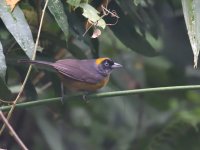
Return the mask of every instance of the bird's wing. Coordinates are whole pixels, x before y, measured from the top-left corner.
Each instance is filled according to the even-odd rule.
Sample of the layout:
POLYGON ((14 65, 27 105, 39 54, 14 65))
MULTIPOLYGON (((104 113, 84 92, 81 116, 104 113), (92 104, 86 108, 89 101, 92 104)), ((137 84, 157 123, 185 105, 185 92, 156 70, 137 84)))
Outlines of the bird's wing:
POLYGON ((95 68, 89 68, 88 65, 92 65, 87 63, 89 62, 80 62, 80 60, 66 59, 68 60, 60 60, 58 61, 53 65, 56 70, 63 75, 76 80, 84 82, 93 83, 97 83, 101 80, 101 76, 99 75, 98 75, 97 71, 92 71, 90 70, 95 68))

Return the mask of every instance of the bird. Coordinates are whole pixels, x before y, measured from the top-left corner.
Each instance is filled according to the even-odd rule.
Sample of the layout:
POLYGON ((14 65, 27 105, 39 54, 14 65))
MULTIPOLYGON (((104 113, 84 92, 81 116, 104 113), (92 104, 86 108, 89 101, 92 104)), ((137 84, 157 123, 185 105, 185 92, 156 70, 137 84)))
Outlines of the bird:
POLYGON ((123 67, 122 66, 122 65, 113 61, 111 58, 105 57, 100 57, 102 58, 92 59, 81 59, 83 60, 75 59, 64 59, 58 60, 54 62, 50 62, 37 60, 26 60, 22 59, 18 61, 21 63, 25 63, 46 66, 55 69, 62 82, 61 83, 61 89, 62 95, 61 100, 63 103, 64 92, 64 88, 66 88, 70 91, 76 91, 80 92, 80 91, 89 93, 90 92, 94 92, 103 87, 106 86, 109 80, 110 75, 113 70, 114 69, 123 67))

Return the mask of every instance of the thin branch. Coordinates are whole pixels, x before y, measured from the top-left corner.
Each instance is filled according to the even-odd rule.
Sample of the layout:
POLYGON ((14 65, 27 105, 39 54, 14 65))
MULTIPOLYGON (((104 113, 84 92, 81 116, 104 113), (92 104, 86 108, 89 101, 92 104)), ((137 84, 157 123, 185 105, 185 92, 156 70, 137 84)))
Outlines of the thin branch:
POLYGON ((105 8, 102 4, 101 6, 102 12, 103 10, 103 15, 101 16, 100 17, 96 22, 91 22, 93 21, 89 20, 89 17, 87 23, 90 23, 91 24, 86 30, 83 35, 84 37, 88 31, 94 26, 96 28, 97 25, 98 27, 98 22, 106 16, 108 16, 110 13, 111 17, 113 17, 117 18, 116 22, 112 24, 108 24, 106 23, 107 26, 116 25, 118 21, 119 17, 114 9, 111 13, 111 11, 107 9, 108 1, 105 8))
POLYGON ((88 18, 87 25, 88 23, 88 22, 92 24, 86 29, 86 30, 83 35, 84 37, 86 33, 90 30, 93 25, 94 27, 94 23, 92 23, 88 18))
POLYGON ((29 150, 28 149, 21 140, 12 127, 9 123, 7 119, 5 117, 2 111, 0 111, 0 116, 7 128, 10 130, 11 134, 14 138, 21 148, 21 149, 25 150, 29 150))
POLYGON ((0 99, 1 104, 2 103, 13 104, 13 102, 11 101, 7 101, 0 99))
MULTIPOLYGON (((18 94, 15 100, 14 101, 12 106, 8 114, 7 119, 8 120, 9 120, 12 114, 19 99, 23 91, 29 76, 32 68, 32 66, 31 64, 28 70, 25 78, 18 94)), ((33 53, 32 60, 35 60, 37 49, 39 41, 39 39, 40 35, 43 22, 45 12, 47 7, 48 1, 49 0, 46 0, 46 2, 43 10, 42 13, 40 24, 37 36, 35 45, 33 53)), ((0 131, 0 135, 1 135, 5 127, 5 124, 4 124, 1 129, 0 131)))
POLYGON ((111 11, 106 8, 108 7, 105 8, 102 4, 101 6, 105 17, 106 16, 109 14, 111 14, 112 17, 120 18, 117 14, 115 10, 111 12, 111 11))
MULTIPOLYGON (((129 90, 119 91, 109 92, 93 94, 87 95, 86 99, 89 101, 98 99, 103 98, 110 97, 125 96, 127 95, 142 94, 158 92, 179 91, 190 90, 200 90, 200 85, 188 85, 186 86, 179 86, 161 87, 152 88, 140 89, 129 90)), ((60 102, 61 97, 56 97, 54 98, 44 99, 42 100, 32 101, 16 104, 16 107, 21 108, 26 108, 31 107, 44 105, 52 103, 60 102)), ((66 101, 78 99, 83 99, 83 98, 82 94, 78 93, 80 94, 64 96, 66 101)), ((0 109, 1 111, 5 111, 9 110, 12 106, 1 106, 0 109)))

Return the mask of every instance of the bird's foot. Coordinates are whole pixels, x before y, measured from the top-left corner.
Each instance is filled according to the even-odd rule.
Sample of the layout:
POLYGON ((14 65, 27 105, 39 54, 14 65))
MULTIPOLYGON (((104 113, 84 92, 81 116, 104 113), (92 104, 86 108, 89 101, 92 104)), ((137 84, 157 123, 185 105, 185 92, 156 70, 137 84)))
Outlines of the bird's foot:
POLYGON ((61 83, 61 103, 64 104, 64 95, 65 97, 64 87, 63 83, 61 83))
POLYGON ((82 96, 83 100, 87 103, 89 103, 89 99, 87 97, 89 94, 89 92, 84 92, 82 96))

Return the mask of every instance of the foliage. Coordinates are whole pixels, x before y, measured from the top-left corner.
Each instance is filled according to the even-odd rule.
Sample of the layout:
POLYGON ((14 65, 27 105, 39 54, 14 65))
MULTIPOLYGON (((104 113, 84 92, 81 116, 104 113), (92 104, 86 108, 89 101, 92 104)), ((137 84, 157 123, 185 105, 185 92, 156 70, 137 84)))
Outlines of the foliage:
MULTIPOLYGON (((191 149, 195 150, 199 148, 199 117, 200 113, 199 104, 200 92, 192 90, 176 91, 170 87, 156 92, 146 91, 132 95, 115 96, 124 90, 131 90, 139 88, 147 88, 186 85, 191 85, 189 89, 195 89, 194 84, 200 84, 199 71, 193 69, 193 58, 191 45, 198 44, 199 35, 198 28, 199 21, 198 4, 198 0, 185 1, 169 0, 164 1, 152 0, 123 0, 110 1, 104 0, 100 1, 96 0, 89 1, 83 0, 69 0, 65 1, 59 0, 49 0, 48 9, 45 13, 36 59, 51 61, 66 58, 95 58, 107 55, 125 66, 121 70, 113 72, 108 86, 100 90, 100 94, 91 95, 87 103, 79 96, 66 98, 64 104, 60 103, 60 81, 57 75, 50 69, 33 67, 24 90, 20 98, 20 107, 12 114, 11 124, 27 147, 31 149, 70 149, 121 150, 134 149, 145 150, 149 149, 178 150, 191 149), (99 31, 97 38, 91 38, 96 31, 99 31), (114 92, 109 95, 110 90, 114 92)), ((43 6, 43 1, 34 1, 28 0, 6 5, 9 1, 3 0, 0 4, 0 15, 1 19, 0 38, 0 99, 6 101, 12 101, 18 93, 27 72, 27 65, 18 63, 18 60, 32 58, 43 6)), ((18 145, 6 129, 0 136, 0 148, 9 149, 18 149, 18 145)), ((0 109, 8 108, 6 102, 0 102, 0 109)))
POLYGON ((200 22, 199 20, 200 16, 199 14, 200 10, 200 2, 197 0, 188 1, 186 0, 182 0, 183 10, 184 15, 187 28, 189 37, 191 44, 194 56, 194 67, 197 67, 198 59, 200 48, 200 40, 199 42, 200 36, 199 38, 200 32, 199 28, 200 22))

